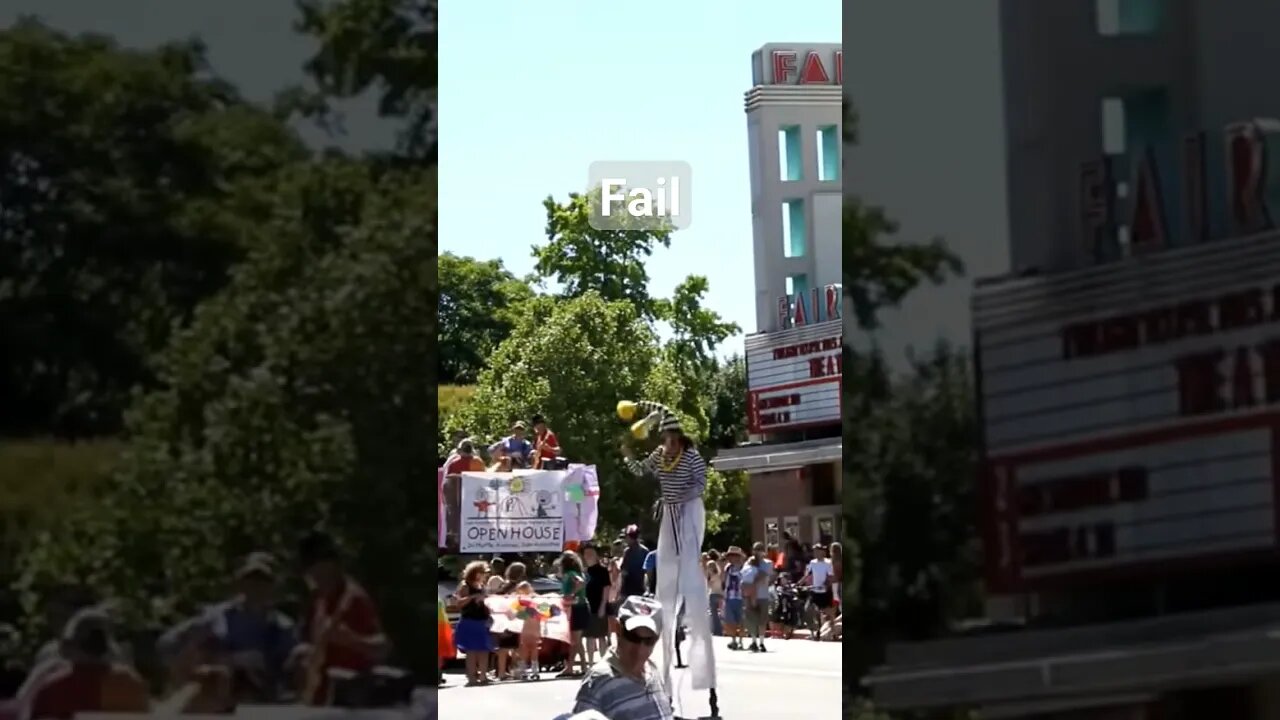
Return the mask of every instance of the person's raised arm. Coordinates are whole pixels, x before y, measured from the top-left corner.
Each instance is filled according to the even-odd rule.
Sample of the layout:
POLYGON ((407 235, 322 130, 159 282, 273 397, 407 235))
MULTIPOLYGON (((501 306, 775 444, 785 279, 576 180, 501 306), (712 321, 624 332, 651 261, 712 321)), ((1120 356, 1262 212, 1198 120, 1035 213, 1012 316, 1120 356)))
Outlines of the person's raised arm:
POLYGON ((648 473, 652 473, 657 469, 661 456, 662 452, 661 448, 656 448, 644 459, 640 461, 635 460, 634 455, 624 443, 622 450, 624 461, 628 469, 637 477, 641 477, 648 473))

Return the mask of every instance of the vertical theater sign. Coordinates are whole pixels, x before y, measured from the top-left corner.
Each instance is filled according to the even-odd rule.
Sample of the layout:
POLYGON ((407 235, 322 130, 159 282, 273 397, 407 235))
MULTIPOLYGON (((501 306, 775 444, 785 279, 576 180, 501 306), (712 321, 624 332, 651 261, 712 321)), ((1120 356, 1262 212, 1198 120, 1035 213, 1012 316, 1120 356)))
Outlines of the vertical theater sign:
POLYGON ((1133 154, 1128 177, 1118 177, 1116 162, 1109 157, 1086 163, 1080 174, 1081 224, 1085 246, 1100 260, 1118 257, 1118 228, 1127 227, 1131 252, 1142 254, 1175 245, 1189 245, 1227 237, 1237 237, 1270 230, 1280 218, 1280 120, 1258 119, 1229 124, 1219 133, 1197 132, 1186 135, 1172 154, 1168 148, 1146 147, 1133 154), (1123 208, 1118 199, 1120 185, 1124 183, 1126 200, 1123 208))

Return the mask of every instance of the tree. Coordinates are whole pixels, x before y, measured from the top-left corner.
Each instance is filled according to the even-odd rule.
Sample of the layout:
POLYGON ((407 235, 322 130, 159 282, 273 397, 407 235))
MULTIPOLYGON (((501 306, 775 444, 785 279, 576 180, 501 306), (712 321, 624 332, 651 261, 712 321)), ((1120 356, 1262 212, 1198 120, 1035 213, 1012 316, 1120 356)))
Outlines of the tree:
POLYGON ((673 336, 667 345, 672 360, 678 368, 693 375, 703 377, 708 376, 715 371, 717 363, 714 351, 726 339, 740 332, 741 328, 736 323, 724 322, 719 314, 704 307, 703 300, 709 289, 709 283, 705 276, 690 275, 676 287, 671 299, 660 299, 656 301, 657 317, 664 321, 670 326, 673 336))
POLYGON ((744 358, 737 355, 718 362, 710 386, 710 394, 708 445, 715 450, 732 448, 747 440, 746 416, 747 412, 747 389, 746 366, 744 358))
POLYGON ((302 16, 296 28, 319 41, 321 49, 306 63, 306 71, 319 87, 322 97, 319 105, 311 104, 309 110, 322 115, 330 111, 324 100, 352 98, 373 90, 378 93, 378 110, 381 117, 397 119, 402 125, 397 149, 400 156, 413 162, 434 165, 436 160, 436 112, 438 61, 436 36, 438 15, 436 0, 298 0, 297 4, 302 16))
POLYGON ((272 177, 271 214, 253 234, 251 248, 226 289, 202 305, 158 361, 163 386, 141 398, 129 414, 130 446, 94 509, 68 519, 61 532, 42 536, 26 558, 23 585, 30 611, 40 602, 35 590, 51 582, 82 579, 117 599, 133 626, 169 621, 222 593, 229 563, 250 550, 265 549, 289 557, 300 534, 318 524, 334 533, 351 553, 353 570, 381 603, 385 620, 406 661, 424 670, 429 666, 429 610, 433 604, 434 523, 422 509, 434 505, 434 448, 424 441, 434 429, 435 379, 424 363, 436 345, 435 180, 426 172, 385 173, 366 162, 337 158, 291 168, 272 177))
POLYGON ((592 208, 599 203, 599 189, 587 194, 572 193, 562 205, 549 196, 543 202, 546 213, 546 244, 534 246, 535 272, 538 276, 555 281, 561 288, 560 296, 572 298, 596 291, 604 300, 631 302, 640 312, 642 317, 652 320, 657 317, 657 308, 648 288, 649 278, 645 265, 656 248, 670 246, 670 227, 646 223, 634 223, 624 230, 600 230, 591 226, 592 208))
MULTIPOLYGON (((850 694, 861 695, 860 677, 883 658, 884 644, 893 639, 920 639, 937 635, 952 620, 972 609, 976 593, 972 492, 976 453, 976 424, 972 384, 967 361, 948 347, 941 346, 902 377, 891 372, 879 353, 844 348, 844 483, 846 571, 846 619, 855 625, 847 630, 854 644, 846 680, 850 694)), ((852 304, 857 330, 872 334, 879 326, 881 312, 898 304, 925 283, 937 283, 963 270, 959 259, 938 239, 923 244, 894 241, 897 225, 882 211, 855 198, 847 199, 843 216, 843 291, 852 304)), ((848 107, 844 136, 849 144, 857 140, 855 117, 848 107)))
POLYGON ((440 383, 449 384, 473 384, 486 360, 502 340, 510 334, 520 305, 534 295, 529 285, 506 270, 501 260, 482 261, 445 252, 439 259, 440 298, 438 362, 440 383))
POLYGON ((186 321, 195 305, 225 285, 228 269, 243 253, 240 218, 226 212, 226 202, 243 184, 306 156, 302 144, 287 126, 241 99, 234 89, 210 74, 203 47, 197 42, 170 44, 151 51, 128 51, 99 36, 69 37, 27 19, 0 33, 0 256, 0 394, 6 406, 0 431, 8 435, 94 436, 118 432, 131 389, 154 381, 146 359, 165 344, 173 327, 186 321))

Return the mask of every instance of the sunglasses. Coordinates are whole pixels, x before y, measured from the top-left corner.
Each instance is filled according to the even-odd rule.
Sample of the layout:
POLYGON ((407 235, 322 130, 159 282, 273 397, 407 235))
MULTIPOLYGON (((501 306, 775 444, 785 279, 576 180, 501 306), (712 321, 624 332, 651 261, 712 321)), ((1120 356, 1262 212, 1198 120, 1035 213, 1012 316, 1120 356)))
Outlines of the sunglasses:
POLYGON ((622 634, 624 638, 633 643, 648 647, 655 646, 659 638, 656 636, 642 636, 632 631, 624 630, 622 634))

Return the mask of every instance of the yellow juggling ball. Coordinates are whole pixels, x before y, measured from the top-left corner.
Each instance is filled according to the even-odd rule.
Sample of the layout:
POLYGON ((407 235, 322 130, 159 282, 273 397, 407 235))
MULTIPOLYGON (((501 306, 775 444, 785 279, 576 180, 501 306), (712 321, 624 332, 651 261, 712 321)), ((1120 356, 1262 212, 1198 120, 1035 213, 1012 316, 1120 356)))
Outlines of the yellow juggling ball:
POLYGON ((620 419, 626 421, 630 421, 634 419, 637 407, 636 403, 624 400, 617 403, 616 411, 620 419))
POLYGON ((635 422, 631 426, 631 432, 634 438, 641 440, 645 439, 649 435, 650 419, 648 418, 644 418, 635 422))

